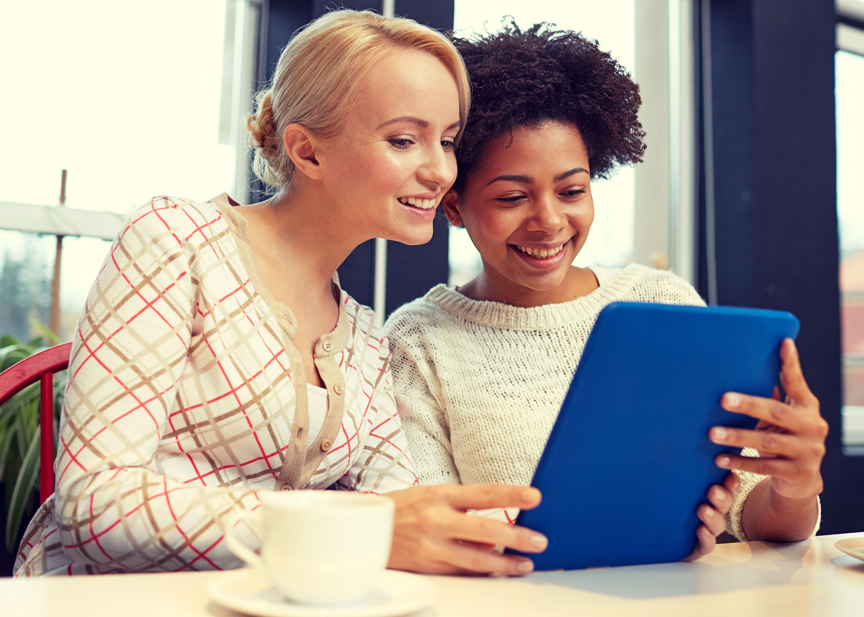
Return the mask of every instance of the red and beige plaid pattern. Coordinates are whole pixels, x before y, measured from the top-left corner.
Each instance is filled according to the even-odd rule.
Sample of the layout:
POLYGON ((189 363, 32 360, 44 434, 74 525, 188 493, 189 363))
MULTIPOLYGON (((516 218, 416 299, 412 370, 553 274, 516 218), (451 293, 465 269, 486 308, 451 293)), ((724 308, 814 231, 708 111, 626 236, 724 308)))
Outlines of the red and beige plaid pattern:
MULTIPOLYGON (((338 326, 317 345, 314 359, 328 391, 328 411, 319 435, 307 450, 308 415, 304 371, 291 338, 297 328, 289 309, 273 301, 257 277, 244 222, 223 197, 203 204, 159 196, 133 214, 115 242, 90 293, 74 341, 56 461, 57 491, 34 516, 19 551, 15 575, 216 569, 241 565, 223 544, 224 521, 229 512, 258 508, 258 490, 326 487, 334 483, 346 490, 385 492, 414 485, 417 479, 408 457, 390 381, 388 344, 373 328, 371 312, 333 285, 341 300, 338 326)), ((240 536, 255 546, 254 534, 241 522, 240 536)))

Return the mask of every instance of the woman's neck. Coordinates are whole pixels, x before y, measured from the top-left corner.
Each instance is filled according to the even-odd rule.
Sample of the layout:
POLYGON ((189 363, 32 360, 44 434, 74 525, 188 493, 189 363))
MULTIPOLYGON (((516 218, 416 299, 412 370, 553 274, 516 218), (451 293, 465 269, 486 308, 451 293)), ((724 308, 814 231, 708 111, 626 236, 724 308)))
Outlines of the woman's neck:
POLYGON ((599 287, 599 283, 593 272, 588 269, 571 266, 560 283, 549 289, 533 289, 519 285, 494 273, 488 272, 486 268, 473 280, 459 288, 459 292, 472 299, 482 301, 492 301, 525 308, 564 303, 588 295, 599 287))
POLYGON ((330 214, 326 199, 306 193, 281 194, 265 201, 237 209, 249 223, 253 252, 294 275, 301 285, 328 286, 334 272, 348 256, 365 238, 356 237, 342 229, 330 214))

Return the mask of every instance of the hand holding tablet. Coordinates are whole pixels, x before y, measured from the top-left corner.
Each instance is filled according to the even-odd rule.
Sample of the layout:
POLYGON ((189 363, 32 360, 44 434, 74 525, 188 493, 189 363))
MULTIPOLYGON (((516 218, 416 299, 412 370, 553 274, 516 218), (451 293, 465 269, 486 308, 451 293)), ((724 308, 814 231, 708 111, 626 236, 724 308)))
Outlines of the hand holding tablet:
POLYGON ((806 512, 798 513, 801 517, 799 534, 791 533, 790 519, 802 505, 802 500, 813 501, 813 497, 822 493, 823 484, 820 468, 825 452, 825 441, 828 431, 828 423, 820 416, 819 401, 810 390, 804 378, 794 340, 788 339, 781 344, 780 351, 781 362, 780 382, 787 396, 781 402, 779 390, 775 388, 772 398, 757 397, 734 392, 726 393, 721 400, 724 409, 733 413, 746 415, 760 420, 754 430, 720 427, 713 427, 708 435, 714 443, 759 450, 759 458, 741 456, 731 453, 718 456, 716 462, 721 468, 748 471, 771 476, 770 483, 753 494, 752 499, 765 502, 762 507, 778 509, 785 519, 786 537, 777 537, 777 521, 772 521, 765 511, 745 509, 744 526, 750 539, 799 540, 802 535, 808 535, 815 521, 815 504, 809 509, 813 512, 809 517, 806 512))
MULTIPOLYGON (((720 402, 727 392, 746 393, 754 408, 776 405, 769 398, 781 371, 780 342, 797 334, 799 322, 789 313, 750 309, 615 303, 601 311, 532 482, 545 496, 537 509, 520 513, 517 523, 548 535, 549 549, 533 557, 536 569, 548 569, 652 563, 696 557, 710 550, 724 512, 729 510, 736 481, 715 464, 719 457, 728 455, 731 466, 751 464, 730 449, 738 444, 714 444, 707 435, 718 426, 726 427, 727 438, 752 438, 759 417, 725 411, 720 402)), ((796 365, 785 351, 783 388, 789 388, 796 365)), ((803 398, 793 383, 789 396, 803 398)), ((788 461, 770 460, 770 464, 792 464, 788 461)))

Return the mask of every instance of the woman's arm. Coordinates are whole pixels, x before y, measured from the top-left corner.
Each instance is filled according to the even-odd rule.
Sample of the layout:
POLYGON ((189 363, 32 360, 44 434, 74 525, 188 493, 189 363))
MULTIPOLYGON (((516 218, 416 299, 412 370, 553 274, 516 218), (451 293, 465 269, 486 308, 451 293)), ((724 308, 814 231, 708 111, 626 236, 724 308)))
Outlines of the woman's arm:
POLYGON ((437 407, 431 397, 424 399, 418 398, 416 390, 410 394, 402 392, 395 394, 403 429, 411 446, 411 457, 414 462, 421 484, 427 485, 450 484, 461 484, 460 476, 453 457, 449 428, 444 410, 437 407))
POLYGON ((411 459, 422 484, 428 485, 449 484, 461 484, 460 476, 454 460, 445 402, 435 370, 434 359, 427 356, 425 347, 415 340, 416 336, 403 335, 400 321, 394 324, 392 320, 386 325, 389 331, 390 365, 395 390, 394 394, 402 427, 411 449, 411 459))
POLYGON ((734 393, 726 393, 721 402, 728 411, 745 414, 760 419, 754 431, 714 426, 709 435, 715 443, 758 450, 759 457, 752 457, 726 454, 716 457, 720 467, 759 474, 767 476, 753 488, 743 505, 742 526, 746 540, 797 541, 812 535, 817 529, 819 517, 818 495, 822 492, 823 484, 820 468, 825 452, 825 440, 828 430, 827 422, 820 415, 819 402, 809 389, 802 373, 798 353, 793 341, 787 338, 780 347, 782 365, 780 379, 787 396, 785 401, 780 401, 778 392, 770 399, 734 393))
MULTIPOLYGON (((178 387, 186 365, 197 313, 208 309, 198 306, 201 250, 215 251, 206 214, 218 215, 180 206, 167 199, 158 199, 135 212, 115 242, 91 291, 75 337, 60 433, 57 464, 56 520, 63 549, 75 562, 110 565, 135 571, 230 568, 241 564, 222 544, 223 516, 237 509, 257 508, 258 496, 251 490, 205 486, 201 476, 214 470, 202 467, 190 473, 187 483, 157 473, 156 448, 179 420, 178 387)), ((201 461, 190 453, 189 466, 193 470, 201 461)), ((175 439, 190 446, 179 433, 175 439)), ((252 544, 251 536, 241 533, 252 544)))
POLYGON ((542 552, 547 546, 547 539, 541 534, 487 517, 469 516, 465 511, 508 508, 531 509, 540 503, 540 492, 534 488, 496 484, 462 485, 453 457, 445 411, 439 403, 442 399, 430 384, 436 381, 428 358, 417 358, 400 337, 393 337, 391 328, 391 360, 399 417, 411 448, 410 455, 424 486, 387 493, 396 503, 395 526, 389 568, 444 574, 499 572, 512 575, 526 574, 534 568, 529 558, 503 554, 490 550, 498 544, 528 553, 542 552))

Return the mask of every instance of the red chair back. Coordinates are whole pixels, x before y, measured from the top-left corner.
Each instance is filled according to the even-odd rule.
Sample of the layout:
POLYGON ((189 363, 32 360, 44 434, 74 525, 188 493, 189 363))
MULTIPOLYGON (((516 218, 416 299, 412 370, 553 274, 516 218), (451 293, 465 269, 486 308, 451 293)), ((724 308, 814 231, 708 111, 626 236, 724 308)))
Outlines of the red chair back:
POLYGON ((32 355, 0 373, 0 406, 24 388, 38 381, 41 381, 40 392, 40 504, 44 502, 54 491, 53 412, 54 407, 53 374, 65 369, 69 366, 72 342, 49 348, 32 355))

